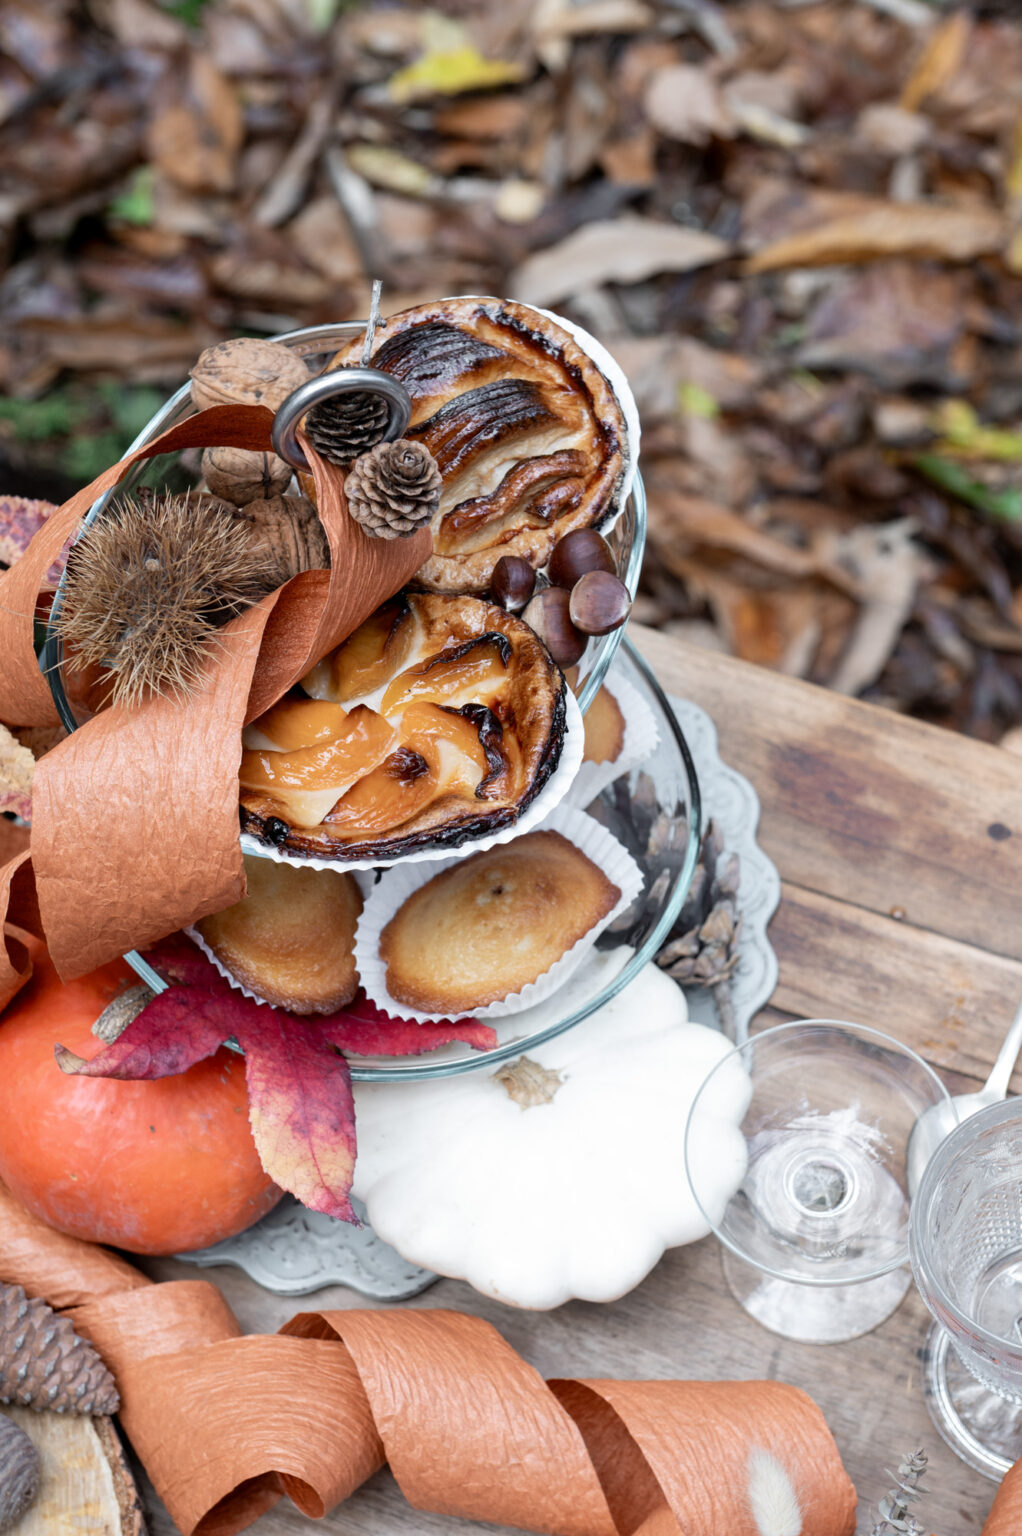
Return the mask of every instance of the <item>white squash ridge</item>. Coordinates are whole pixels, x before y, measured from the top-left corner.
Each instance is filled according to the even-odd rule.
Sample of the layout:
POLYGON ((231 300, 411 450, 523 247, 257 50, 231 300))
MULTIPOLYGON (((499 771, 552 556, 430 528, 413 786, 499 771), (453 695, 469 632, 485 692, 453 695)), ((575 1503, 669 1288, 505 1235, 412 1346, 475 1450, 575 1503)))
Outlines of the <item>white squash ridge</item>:
MULTIPOLYGON (((363 1100, 366 1110, 380 1091, 377 1111, 363 1115, 363 1178, 356 1164, 356 1191, 367 1203, 374 1228, 409 1259, 467 1281, 485 1294, 508 1303, 546 1309, 573 1297, 606 1302, 636 1285, 669 1247, 696 1239, 709 1230, 685 1182, 683 1147, 687 1109, 704 1077, 731 1046, 713 1031, 687 1022, 683 993, 659 972, 676 1016, 670 1025, 631 1004, 628 989, 591 1021, 529 1053, 547 1067, 565 1072, 560 1114, 539 1105, 524 1111, 506 1097, 495 1099, 470 1078, 447 1080, 444 1116, 456 1130, 441 1146, 430 1094, 411 1093, 423 1110, 416 1113, 404 1085, 371 1087, 363 1100), (670 1043, 665 1076, 684 1085, 675 1114, 665 1121, 628 1110, 648 1091, 650 1051, 660 1037, 670 1043), (614 1173, 624 1142, 628 1134, 638 1176, 632 1185, 615 1184, 614 1173), (517 1156, 512 1115, 529 1115, 527 1156, 517 1156), (396 1108, 405 1116, 397 1133, 378 1135, 375 1126, 396 1108), (571 1113, 573 1063, 582 1079, 578 1119, 571 1113), (494 1148, 487 1156, 467 1165, 465 1148, 494 1148), (600 1033, 609 1030, 620 1050, 601 1052, 600 1033), (542 1248, 557 1259, 536 1269, 535 1254, 542 1248), (665 1177, 646 1180, 645 1169, 666 1167, 665 1177), (602 1155, 607 1165, 605 1177, 593 1166, 602 1155), (499 1225, 488 1222, 492 1210, 500 1213, 499 1225)), ((740 1175, 745 1145, 736 1124, 710 1114, 705 1132, 717 1145, 726 1137, 726 1165, 740 1175)), ((492 1094, 506 1094, 495 1082, 492 1094)))

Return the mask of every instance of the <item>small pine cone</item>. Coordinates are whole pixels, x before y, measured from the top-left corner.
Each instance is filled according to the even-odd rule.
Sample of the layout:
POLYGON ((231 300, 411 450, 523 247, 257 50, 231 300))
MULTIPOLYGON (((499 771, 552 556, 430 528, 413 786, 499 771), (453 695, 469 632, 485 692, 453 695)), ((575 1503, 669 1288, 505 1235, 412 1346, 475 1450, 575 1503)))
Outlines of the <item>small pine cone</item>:
POLYGON ((17 1404, 31 1409, 94 1415, 111 1415, 120 1406, 114 1379, 91 1344, 77 1336, 69 1319, 57 1314, 40 1299, 28 1299, 21 1286, 0 1284, 0 1402, 17 1404))
POLYGON ((355 461, 344 483, 350 515, 373 537, 391 539, 408 536, 431 520, 438 507, 442 488, 440 471, 432 455, 423 444, 408 439, 399 439, 393 442, 381 443, 355 461))
POLYGON ((42 1474, 40 1458, 28 1435, 10 1419, 0 1414, 0 1531, 5 1531, 15 1524, 34 1502, 39 1492, 42 1474))
POLYGON ((383 396, 370 391, 356 391, 339 394, 321 401, 310 409, 305 419, 304 430, 311 444, 323 458, 339 466, 346 466, 380 442, 388 425, 390 407, 383 396))

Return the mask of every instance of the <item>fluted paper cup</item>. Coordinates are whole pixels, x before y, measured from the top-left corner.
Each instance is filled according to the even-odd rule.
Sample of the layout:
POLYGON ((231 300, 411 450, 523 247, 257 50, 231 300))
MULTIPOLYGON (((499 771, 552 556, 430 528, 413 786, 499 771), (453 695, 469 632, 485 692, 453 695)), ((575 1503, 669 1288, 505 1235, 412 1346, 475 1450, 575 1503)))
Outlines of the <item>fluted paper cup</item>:
MULTIPOLYGON (((477 1009, 458 1010, 459 1016, 494 1020, 521 1012, 548 998, 567 982, 592 949, 601 933, 635 900, 645 882, 641 870, 622 844, 598 822, 578 810, 561 804, 536 830, 558 832, 594 863, 621 892, 612 910, 591 928, 544 973, 517 992, 477 1009)), ((385 964, 380 955, 380 940, 383 929, 407 899, 436 875, 460 862, 453 858, 439 864, 387 870, 367 900, 356 929, 355 958, 360 979, 370 1000, 390 1015, 422 1023, 438 1021, 451 1015, 418 1010, 394 998, 388 990, 385 964)))

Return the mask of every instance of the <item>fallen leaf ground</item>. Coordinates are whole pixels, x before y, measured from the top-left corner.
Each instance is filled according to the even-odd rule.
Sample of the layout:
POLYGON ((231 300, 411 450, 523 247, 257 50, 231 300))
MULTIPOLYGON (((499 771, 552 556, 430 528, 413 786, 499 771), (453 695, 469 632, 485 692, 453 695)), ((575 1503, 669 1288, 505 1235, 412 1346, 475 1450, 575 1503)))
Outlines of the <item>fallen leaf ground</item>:
POLYGON ((210 340, 364 315, 371 275, 386 280, 384 312, 445 292, 499 292, 560 309, 601 335, 626 365, 642 408, 652 547, 636 616, 693 640, 991 740, 1022 738, 1022 12, 1016 5, 943 5, 934 0, 578 0, 502 0, 500 6, 347 4, 340 0, 4 0, 0 18, 0 465, 5 490, 59 498, 113 459, 210 340))

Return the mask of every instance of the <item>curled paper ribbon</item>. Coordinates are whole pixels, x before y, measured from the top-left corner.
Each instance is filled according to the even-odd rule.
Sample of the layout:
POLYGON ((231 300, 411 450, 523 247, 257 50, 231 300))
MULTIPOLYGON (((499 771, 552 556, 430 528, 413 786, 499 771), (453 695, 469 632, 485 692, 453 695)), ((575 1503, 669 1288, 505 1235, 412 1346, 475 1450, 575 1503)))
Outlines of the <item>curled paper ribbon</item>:
MULTIPOLYGON (((427 529, 401 540, 373 540, 347 515, 342 473, 310 450, 318 509, 331 549, 331 569, 305 571, 218 631, 221 644, 187 700, 156 696, 133 708, 110 707, 50 751, 37 765, 33 790, 32 863, 43 931, 60 976, 72 978, 235 902, 245 893, 239 838, 237 782, 243 724, 268 708, 318 659, 347 636, 430 557, 433 542, 427 529)), ((96 498, 117 484, 134 461, 191 447, 222 446, 269 452, 272 413, 263 406, 219 406, 200 412, 99 476, 47 520, 16 564, 0 577, 0 721, 13 726, 56 723, 55 707, 35 656, 33 626, 37 594, 54 560, 96 498)), ((5 964, 0 962, 0 1008, 23 981, 8 945, 5 964)), ((0 903, 0 921, 18 919, 0 903)))
POLYGON ((332 1311, 297 1314, 276 1336, 244 1336, 220 1292, 205 1280, 153 1285, 121 1259, 44 1227, 0 1188, 0 1278, 69 1311, 77 1329, 90 1337, 114 1372, 122 1398, 121 1421, 165 1505, 184 1536, 234 1536, 286 1494, 308 1516, 320 1518, 387 1462, 409 1503, 419 1509, 563 1536, 770 1536, 798 1528, 802 1536, 852 1536, 856 1498, 822 1414, 804 1392, 776 1382, 544 1380, 483 1319, 440 1310, 332 1311))
POLYGON ((1002 1482, 986 1523, 983 1528, 983 1536, 1017 1536, 1022 1530, 1022 1461, 1018 1461, 1009 1471, 1002 1482))

